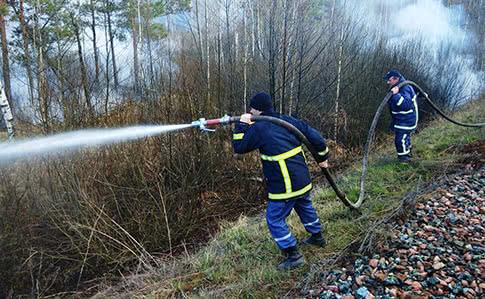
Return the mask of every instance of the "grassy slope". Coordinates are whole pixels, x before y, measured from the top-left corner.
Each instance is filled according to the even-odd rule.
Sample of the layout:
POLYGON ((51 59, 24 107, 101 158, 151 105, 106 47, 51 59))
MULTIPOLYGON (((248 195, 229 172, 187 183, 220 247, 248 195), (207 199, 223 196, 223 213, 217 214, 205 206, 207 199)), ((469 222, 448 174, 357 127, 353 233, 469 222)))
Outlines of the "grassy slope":
MULTIPOLYGON (((336 253, 361 236, 371 224, 397 206, 404 194, 416 189, 421 183, 431 180, 434 176, 445 171, 445 167, 460 157, 449 148, 485 138, 485 129, 475 129, 459 127, 438 119, 412 138, 415 161, 410 165, 403 165, 395 162, 394 151, 391 139, 388 146, 371 156, 366 189, 367 197, 362 209, 362 216, 355 216, 337 200, 332 190, 328 188, 321 188, 314 191, 313 198, 320 217, 325 225, 325 234, 329 243, 324 249, 302 248, 307 262, 304 267, 290 272, 279 272, 275 266, 282 258, 270 236, 263 217, 241 218, 235 223, 226 223, 222 225, 220 232, 210 243, 197 253, 163 263, 160 268, 142 277, 132 277, 123 282, 122 288, 118 291, 113 290, 98 294, 99 297, 112 296, 163 298, 173 296, 185 296, 206 298, 221 297, 282 297, 311 271, 322 266, 322 261, 336 253)), ((339 185, 346 191, 350 198, 356 198, 358 194, 358 182, 360 175, 360 165, 356 166, 339 179, 339 185)), ((454 115, 457 120, 472 122, 485 118, 485 100, 474 103, 464 111, 454 115)), ((292 230, 300 240, 306 234, 296 215, 293 212, 289 219, 292 230)))

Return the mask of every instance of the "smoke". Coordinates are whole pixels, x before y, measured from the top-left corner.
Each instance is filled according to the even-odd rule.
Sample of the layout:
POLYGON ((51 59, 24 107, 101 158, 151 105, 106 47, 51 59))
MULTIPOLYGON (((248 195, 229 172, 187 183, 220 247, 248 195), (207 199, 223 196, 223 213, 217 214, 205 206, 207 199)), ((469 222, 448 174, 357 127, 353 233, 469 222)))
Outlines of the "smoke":
POLYGON ((113 129, 97 129, 83 130, 65 133, 44 137, 14 142, 0 143, 0 165, 19 159, 25 159, 35 156, 51 154, 67 154, 73 151, 90 146, 97 146, 138 139, 184 129, 191 127, 190 123, 180 125, 142 126, 137 126, 113 129))
POLYGON ((463 28, 465 23, 465 14, 462 5, 454 5, 446 8, 439 0, 422 0, 418 1, 412 0, 388 1, 384 0, 368 0, 366 1, 357 1, 345 7, 347 12, 351 17, 356 15, 356 12, 360 12, 359 18, 363 20, 369 30, 379 32, 395 42, 401 42, 425 39, 428 46, 435 50, 443 43, 449 43, 461 49, 466 49, 467 44, 471 37, 463 28))
POLYGON ((425 0, 403 6, 391 19, 390 29, 401 35, 401 39, 407 40, 422 39, 427 41, 428 46, 436 50, 443 43, 447 43, 452 45, 458 49, 465 49, 469 37, 462 27, 464 24, 465 16, 462 6, 456 6, 452 8, 448 8, 442 5, 440 1, 434 0, 425 0))
POLYGON ((345 6, 345 11, 348 17, 360 20, 367 31, 379 34, 387 40, 387 48, 391 51, 398 51, 400 45, 412 43, 421 43, 431 59, 429 63, 431 73, 444 64, 460 69, 461 80, 467 85, 463 87, 466 93, 471 95, 483 90, 483 73, 474 69, 473 62, 472 44, 477 42, 476 37, 471 30, 467 30, 466 21, 466 14, 462 5, 444 6, 440 0, 399 0, 394 1, 382 0, 368 0, 364 1, 357 1, 345 6), (443 53, 446 53, 446 61, 443 61, 443 53))

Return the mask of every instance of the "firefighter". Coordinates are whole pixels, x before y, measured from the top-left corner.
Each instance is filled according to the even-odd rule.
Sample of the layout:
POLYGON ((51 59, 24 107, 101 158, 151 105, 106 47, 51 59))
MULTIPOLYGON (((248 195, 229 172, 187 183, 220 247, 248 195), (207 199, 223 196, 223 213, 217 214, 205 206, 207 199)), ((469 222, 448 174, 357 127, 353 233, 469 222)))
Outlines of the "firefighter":
POLYGON ((391 70, 385 74, 384 79, 391 88, 390 90, 393 94, 389 101, 389 106, 392 118, 391 129, 395 135, 395 145, 399 162, 408 163, 411 161, 411 135, 417 127, 418 119, 418 114, 417 97, 416 93, 411 85, 405 85, 400 88, 396 85, 406 80, 400 72, 396 70, 391 70))
POLYGON ((266 219, 269 230, 274 240, 286 259, 278 265, 278 269, 285 270, 296 268, 304 263, 303 255, 298 251, 296 238, 289 229, 286 219, 294 208, 304 227, 312 235, 303 241, 303 244, 313 245, 323 247, 326 243, 322 233, 322 225, 312 204, 310 196, 312 185, 309 170, 304 155, 301 141, 293 134, 285 128, 267 121, 259 121, 254 124, 251 120, 252 115, 265 115, 279 118, 292 124, 306 136, 318 152, 318 162, 321 167, 328 167, 328 149, 324 139, 319 132, 301 120, 274 112, 272 100, 269 94, 262 92, 253 96, 250 102, 250 113, 242 114, 240 123, 236 125, 233 134, 233 147, 235 152, 239 154, 247 153, 259 149, 268 195, 268 201, 266 213, 266 219))

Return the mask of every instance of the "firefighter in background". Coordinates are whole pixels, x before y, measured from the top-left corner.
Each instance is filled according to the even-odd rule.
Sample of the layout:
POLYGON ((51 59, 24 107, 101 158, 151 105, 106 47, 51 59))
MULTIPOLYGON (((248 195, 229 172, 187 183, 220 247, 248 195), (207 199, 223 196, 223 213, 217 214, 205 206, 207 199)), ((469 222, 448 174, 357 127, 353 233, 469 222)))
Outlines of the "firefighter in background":
POLYGON ((279 269, 284 270, 296 268, 304 263, 303 255, 298 251, 296 239, 289 229, 286 219, 294 208, 304 227, 312 235, 302 243, 322 247, 326 244, 322 231, 322 225, 312 204, 310 197, 310 191, 312 187, 311 179, 302 148, 302 143, 297 137, 285 128, 266 121, 251 122, 251 115, 265 115, 279 118, 292 124, 306 136, 318 152, 318 162, 321 167, 328 167, 328 149, 324 139, 319 132, 301 120, 274 112, 271 96, 266 93, 258 93, 250 100, 250 113, 241 115, 240 123, 236 125, 233 134, 233 147, 235 152, 239 154, 247 153, 258 149, 261 155, 262 165, 268 193, 268 201, 266 213, 267 225, 274 240, 285 256, 285 260, 278 265, 279 269))
POLYGON ((395 145, 399 161, 403 163, 409 163, 411 160, 411 135, 417 127, 418 119, 417 95, 412 86, 408 85, 405 85, 400 88, 395 86, 406 80, 400 72, 396 70, 391 70, 385 74, 384 79, 391 88, 390 90, 393 94, 388 103, 390 108, 392 119, 391 129, 395 134, 395 145))

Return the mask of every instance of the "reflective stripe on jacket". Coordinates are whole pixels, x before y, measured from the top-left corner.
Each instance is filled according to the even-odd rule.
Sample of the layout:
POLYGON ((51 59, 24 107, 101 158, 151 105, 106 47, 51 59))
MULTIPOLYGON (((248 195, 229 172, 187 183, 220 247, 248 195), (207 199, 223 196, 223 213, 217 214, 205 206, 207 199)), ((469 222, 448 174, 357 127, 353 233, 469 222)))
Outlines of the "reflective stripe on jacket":
MULTIPOLYGON (((300 141, 295 135, 285 128, 267 121, 259 121, 249 126, 245 124, 237 124, 233 134, 233 147, 235 152, 241 154, 249 152, 257 149, 260 151, 264 174, 266 181, 268 192, 268 198, 271 200, 284 200, 304 195, 306 193, 311 190, 312 186, 309 171, 305 159, 300 141)), ((319 132, 314 129, 304 122, 293 117, 274 113, 262 114, 280 118, 292 124, 304 134, 319 154, 318 162, 327 160, 328 156, 328 149, 324 139, 319 132)))

